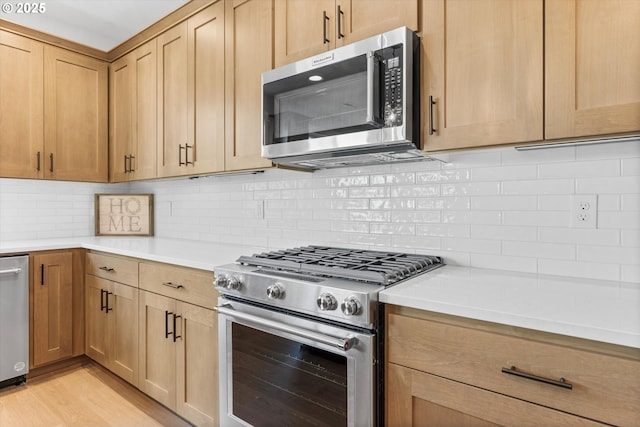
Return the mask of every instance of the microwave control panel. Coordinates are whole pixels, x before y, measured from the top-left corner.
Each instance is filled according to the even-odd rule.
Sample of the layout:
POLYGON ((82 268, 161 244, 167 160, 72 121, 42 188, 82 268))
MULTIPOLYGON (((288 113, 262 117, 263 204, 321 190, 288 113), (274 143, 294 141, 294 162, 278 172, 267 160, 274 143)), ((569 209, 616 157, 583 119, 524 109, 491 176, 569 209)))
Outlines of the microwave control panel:
POLYGON ((390 127, 401 126, 403 123, 403 69, 402 44, 380 50, 383 73, 382 80, 383 97, 384 101, 382 105, 383 109, 383 113, 384 127, 390 127))

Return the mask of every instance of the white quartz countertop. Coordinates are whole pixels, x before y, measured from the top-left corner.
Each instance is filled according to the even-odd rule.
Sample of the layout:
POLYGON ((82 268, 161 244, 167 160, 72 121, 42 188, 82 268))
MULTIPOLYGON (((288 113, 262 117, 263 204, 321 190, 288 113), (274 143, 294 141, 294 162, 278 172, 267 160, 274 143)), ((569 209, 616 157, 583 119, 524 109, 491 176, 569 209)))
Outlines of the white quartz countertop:
POLYGON ((61 249, 82 248, 106 252, 126 256, 205 270, 212 270, 217 266, 235 262, 238 257, 265 251, 265 248, 240 245, 214 243, 186 240, 151 237, 98 237, 88 236, 84 237, 38 240, 28 240, 16 242, 0 242, 0 254, 27 252, 61 249))
MULTIPOLYGON (((498 323, 632 347, 640 348, 640 284, 596 280, 451 266, 447 265, 433 271, 388 288, 380 293, 380 302, 498 323)), ((151 237, 125 238, 124 237, 82 237, 12 242, 0 242, 0 255, 59 249, 82 248, 205 270, 213 270, 217 266, 234 262, 240 256, 266 251, 268 248, 151 237)))
POLYGON ((470 318, 632 347, 640 348, 640 284, 595 280, 452 266, 446 266, 386 289, 380 293, 380 302, 470 318))

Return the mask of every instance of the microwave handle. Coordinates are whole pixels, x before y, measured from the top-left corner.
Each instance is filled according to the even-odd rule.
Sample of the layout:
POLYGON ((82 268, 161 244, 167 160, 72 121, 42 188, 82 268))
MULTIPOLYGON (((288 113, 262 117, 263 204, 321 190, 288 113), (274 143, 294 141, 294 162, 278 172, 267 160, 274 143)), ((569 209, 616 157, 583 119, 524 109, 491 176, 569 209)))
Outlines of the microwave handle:
POLYGON ((380 91, 379 82, 376 78, 376 63, 377 59, 374 51, 367 52, 367 101, 366 122, 369 124, 373 124, 380 125, 380 120, 378 114, 376 114, 376 98, 379 98, 378 93, 380 91))

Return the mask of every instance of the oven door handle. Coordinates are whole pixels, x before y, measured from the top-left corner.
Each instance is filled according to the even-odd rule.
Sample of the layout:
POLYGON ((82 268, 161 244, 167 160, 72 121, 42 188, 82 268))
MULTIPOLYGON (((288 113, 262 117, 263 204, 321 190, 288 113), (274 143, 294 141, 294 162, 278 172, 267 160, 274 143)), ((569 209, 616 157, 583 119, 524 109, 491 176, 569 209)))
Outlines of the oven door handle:
POLYGON ((336 338, 305 329, 262 318, 262 317, 240 312, 234 310, 230 304, 223 304, 214 308, 218 313, 250 322, 257 325, 267 327, 308 339, 347 351, 353 347, 357 341, 355 337, 336 338))

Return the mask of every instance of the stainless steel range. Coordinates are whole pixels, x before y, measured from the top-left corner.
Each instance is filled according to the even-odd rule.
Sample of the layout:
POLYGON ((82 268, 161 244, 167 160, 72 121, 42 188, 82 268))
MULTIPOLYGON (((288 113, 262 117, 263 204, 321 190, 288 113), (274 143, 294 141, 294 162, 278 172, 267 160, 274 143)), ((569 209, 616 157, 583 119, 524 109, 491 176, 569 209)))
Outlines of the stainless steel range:
POLYGON ((378 302, 378 292, 386 287, 427 272, 442 265, 441 259, 434 256, 319 246, 308 246, 240 257, 237 263, 216 268, 215 288, 223 294, 219 301, 220 365, 220 409, 222 426, 372 426, 383 421, 379 415, 383 364, 381 347, 382 307, 378 302))

